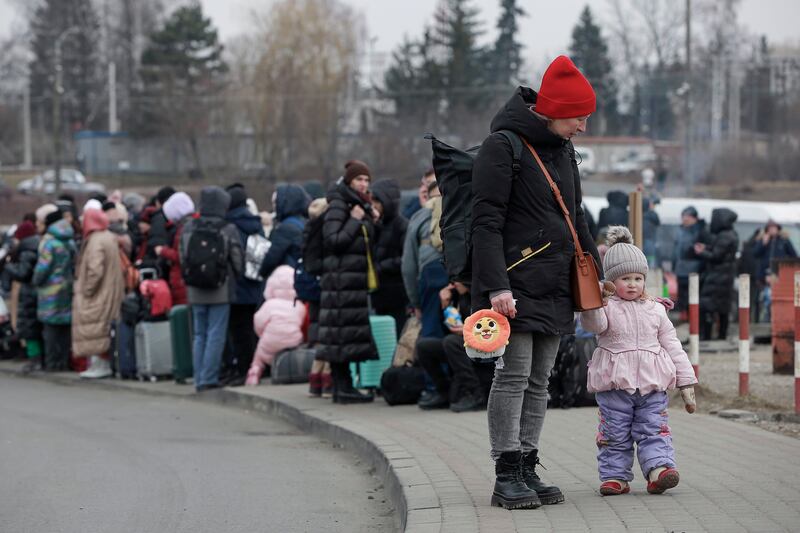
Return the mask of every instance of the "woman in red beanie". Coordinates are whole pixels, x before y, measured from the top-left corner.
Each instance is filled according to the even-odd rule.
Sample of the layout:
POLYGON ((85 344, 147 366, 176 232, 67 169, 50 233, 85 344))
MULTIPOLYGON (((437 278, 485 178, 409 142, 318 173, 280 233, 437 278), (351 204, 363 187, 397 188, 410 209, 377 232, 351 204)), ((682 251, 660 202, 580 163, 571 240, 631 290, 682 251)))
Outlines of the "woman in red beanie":
POLYGON ((535 150, 560 190, 583 249, 593 253, 599 265, 599 258, 582 209, 580 177, 571 138, 586 130, 587 120, 596 108, 595 93, 589 83, 567 56, 559 56, 548 66, 538 92, 521 86, 491 122, 491 134, 482 145, 473 167, 472 241, 473 245, 473 310, 491 308, 509 317, 512 331, 509 346, 497 365, 488 405, 491 454, 496 463, 496 482, 491 504, 511 508, 531 508, 565 501, 558 487, 544 485, 535 469, 539 461, 539 439, 547 405, 547 386, 561 336, 574 331, 573 304, 570 283, 570 266, 574 251, 573 240, 562 212, 544 175, 526 143, 535 150), (519 166, 515 169, 511 140, 502 131, 523 141, 519 166))

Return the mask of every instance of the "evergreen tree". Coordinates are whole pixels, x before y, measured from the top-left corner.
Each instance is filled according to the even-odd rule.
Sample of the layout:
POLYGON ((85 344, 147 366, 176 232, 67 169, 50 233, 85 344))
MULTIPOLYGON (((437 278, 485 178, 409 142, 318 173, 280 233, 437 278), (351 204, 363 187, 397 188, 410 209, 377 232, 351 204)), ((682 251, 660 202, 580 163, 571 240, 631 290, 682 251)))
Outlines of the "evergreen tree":
POLYGON ((526 15, 525 11, 518 5, 517 0, 501 0, 502 11, 497 23, 498 35, 491 54, 492 76, 488 83, 499 86, 512 86, 517 80, 522 64, 521 52, 522 46, 516 39, 519 27, 518 18, 526 15))
POLYGON ((573 29, 570 50, 571 59, 587 78, 595 90, 597 97, 597 108, 595 126, 598 133, 602 135, 617 132, 619 125, 619 117, 617 97, 618 87, 613 75, 611 63, 608 56, 608 46, 588 6, 586 6, 580 16, 579 21, 573 29))
MULTIPOLYGON (((34 12, 30 25, 32 36, 31 49, 33 58, 29 65, 31 97, 47 103, 52 102, 55 67, 54 58, 56 40, 71 28, 76 28, 61 40, 62 94, 61 98, 62 124, 73 129, 85 128, 102 123, 101 110, 97 108, 98 97, 103 89, 103 72, 98 64, 99 21, 90 0, 45 0, 34 12)), ((52 128, 51 114, 44 113, 45 129, 52 128)))
POLYGON ((777 100, 771 92, 770 85, 771 72, 770 61, 770 52, 766 36, 762 36, 753 55, 751 66, 747 71, 742 86, 742 126, 754 132, 769 133, 773 131, 775 113, 775 104, 777 100))
POLYGON ((435 15, 435 28, 434 41, 441 49, 444 60, 444 92, 447 103, 448 115, 452 116, 487 104, 485 88, 486 83, 486 71, 483 64, 485 53, 478 45, 477 41, 482 32, 480 28, 480 14, 478 9, 472 6, 470 0, 441 0, 435 15))
POLYGON ((188 141, 195 164, 195 170, 202 175, 202 165, 197 141, 200 134, 208 130, 211 117, 209 111, 211 107, 208 102, 224 88, 227 66, 222 58, 223 47, 209 18, 204 17, 201 5, 197 2, 177 9, 165 22, 161 29, 151 34, 149 43, 142 55, 141 77, 144 87, 142 116, 144 120, 139 124, 138 132, 144 134, 167 133, 188 141))
POLYGON ((397 116, 413 120, 423 125, 435 126, 442 96, 443 81, 442 76, 442 66, 433 58, 433 46, 431 32, 427 29, 422 39, 417 42, 406 39, 392 55, 394 61, 384 76, 385 95, 395 101, 395 112, 397 116))

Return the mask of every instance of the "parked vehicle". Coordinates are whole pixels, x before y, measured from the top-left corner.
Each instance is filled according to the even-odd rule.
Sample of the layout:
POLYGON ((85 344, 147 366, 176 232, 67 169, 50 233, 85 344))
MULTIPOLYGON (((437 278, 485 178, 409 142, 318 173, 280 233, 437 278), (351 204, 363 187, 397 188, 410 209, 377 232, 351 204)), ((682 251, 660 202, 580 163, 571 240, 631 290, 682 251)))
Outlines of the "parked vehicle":
MULTIPOLYGON (((62 168, 60 172, 61 184, 62 191, 69 192, 91 193, 96 192, 105 192, 105 187, 101 184, 86 181, 86 178, 79 170, 70 168, 62 168)), ((20 193, 27 194, 41 193, 50 194, 55 193, 55 171, 50 169, 32 178, 23 181, 18 184, 17 189, 20 193)))

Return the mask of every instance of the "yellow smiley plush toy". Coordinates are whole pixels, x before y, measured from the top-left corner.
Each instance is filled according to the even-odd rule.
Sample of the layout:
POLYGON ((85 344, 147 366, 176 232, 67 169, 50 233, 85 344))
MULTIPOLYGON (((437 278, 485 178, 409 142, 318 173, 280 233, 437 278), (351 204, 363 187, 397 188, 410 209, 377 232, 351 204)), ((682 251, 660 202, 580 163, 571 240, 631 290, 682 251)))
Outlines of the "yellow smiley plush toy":
POLYGON ((492 310, 485 309, 476 312, 469 316, 464 323, 463 329, 464 345, 468 356, 473 359, 494 359, 503 355, 510 335, 510 326, 506 317, 492 310))

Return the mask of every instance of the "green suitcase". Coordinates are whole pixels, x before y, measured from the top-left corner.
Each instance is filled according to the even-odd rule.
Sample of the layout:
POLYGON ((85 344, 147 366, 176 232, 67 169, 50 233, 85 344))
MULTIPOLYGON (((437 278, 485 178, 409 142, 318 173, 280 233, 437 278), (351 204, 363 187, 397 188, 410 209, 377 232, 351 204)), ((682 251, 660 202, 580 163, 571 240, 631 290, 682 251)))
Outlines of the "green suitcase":
POLYGON ((355 363, 351 363, 351 370, 354 386, 361 388, 379 388, 381 377, 384 371, 391 366, 397 342, 396 324, 393 316, 384 316, 374 315, 369 317, 372 336, 378 352, 379 359, 355 363))
POLYGON ((188 305, 177 305, 172 307, 168 314, 173 358, 173 375, 176 383, 185 384, 187 379, 193 376, 192 340, 191 327, 191 317, 188 305))

